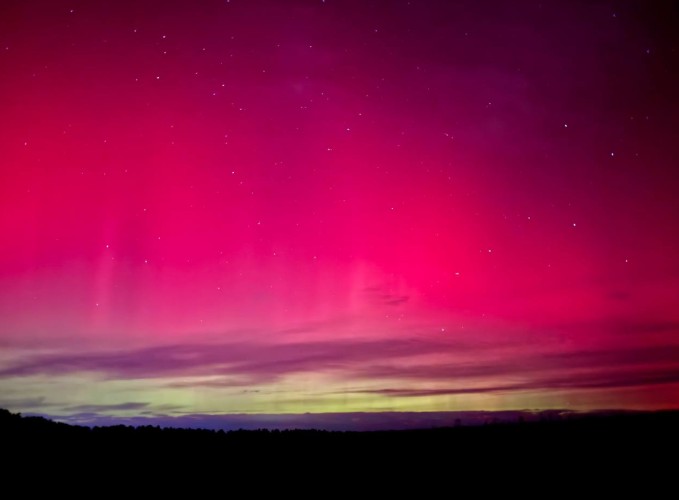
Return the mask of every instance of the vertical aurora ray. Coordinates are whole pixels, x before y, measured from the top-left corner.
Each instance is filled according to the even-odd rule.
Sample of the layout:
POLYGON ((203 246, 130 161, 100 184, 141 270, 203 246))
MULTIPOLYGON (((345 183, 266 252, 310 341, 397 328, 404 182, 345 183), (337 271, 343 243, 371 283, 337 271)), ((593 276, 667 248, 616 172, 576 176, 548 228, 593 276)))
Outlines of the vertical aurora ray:
POLYGON ((507 410, 529 408, 676 408, 679 404, 678 214, 676 157, 677 13, 669 3, 643 7, 624 3, 618 8, 585 2, 505 7, 502 2, 395 2, 366 5, 354 2, 206 2, 169 6, 120 2, 115 5, 33 1, 3 3, 0 13, 0 235, 0 407, 60 415, 84 413, 119 416, 191 413, 279 413, 381 411, 507 410))

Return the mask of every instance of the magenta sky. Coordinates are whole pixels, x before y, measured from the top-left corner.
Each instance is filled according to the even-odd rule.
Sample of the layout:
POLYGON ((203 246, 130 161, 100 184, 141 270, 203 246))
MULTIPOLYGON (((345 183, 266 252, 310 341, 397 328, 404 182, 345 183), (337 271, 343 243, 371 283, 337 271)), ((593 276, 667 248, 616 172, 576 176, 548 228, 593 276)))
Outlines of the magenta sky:
POLYGON ((643 7, 636 2, 364 1, 45 2, 16 0, 0 5, 0 405, 15 411, 116 416, 242 413, 637 408, 679 408, 679 177, 678 162, 679 14, 670 1, 643 7))

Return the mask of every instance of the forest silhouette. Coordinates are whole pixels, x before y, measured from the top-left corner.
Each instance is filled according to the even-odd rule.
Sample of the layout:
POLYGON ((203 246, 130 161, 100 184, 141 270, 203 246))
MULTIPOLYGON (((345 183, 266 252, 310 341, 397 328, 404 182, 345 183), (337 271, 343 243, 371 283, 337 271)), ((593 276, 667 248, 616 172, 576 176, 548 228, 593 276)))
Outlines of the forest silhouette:
POLYGON ((674 453, 679 443, 679 411, 647 412, 611 412, 571 415, 562 418, 552 415, 537 421, 489 422, 483 425, 399 431, 344 432, 316 430, 239 430, 231 431, 120 425, 96 427, 75 426, 35 416, 24 416, 0 409, 0 443, 15 456, 33 457, 38 456, 58 462, 61 457, 74 456, 105 460, 118 456, 133 460, 141 455, 148 460, 166 459, 171 456, 203 463, 213 460, 261 466, 289 467, 302 463, 318 467, 324 463, 343 461, 353 467, 369 467, 373 464, 408 463, 422 466, 427 463, 448 464, 498 464, 509 467, 525 464, 575 464, 592 467, 653 466, 658 471, 666 461, 664 452, 674 453))

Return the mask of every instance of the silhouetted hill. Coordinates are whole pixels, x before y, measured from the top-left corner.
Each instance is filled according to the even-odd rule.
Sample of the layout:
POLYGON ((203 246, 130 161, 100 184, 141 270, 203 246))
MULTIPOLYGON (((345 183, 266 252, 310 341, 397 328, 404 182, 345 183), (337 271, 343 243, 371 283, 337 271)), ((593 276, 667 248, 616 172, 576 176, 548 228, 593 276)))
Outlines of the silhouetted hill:
POLYGON ((417 470, 419 474, 451 474, 457 471, 472 469, 477 473, 487 470, 549 471, 567 474, 578 471, 596 475, 608 470, 639 475, 642 469, 670 477, 675 469, 674 453, 679 443, 679 412, 599 414, 561 419, 555 418, 532 422, 404 431, 340 432, 299 430, 283 431, 220 431, 170 428, 117 426, 89 428, 58 423, 41 417, 26 417, 0 409, 0 439, 5 453, 17 459, 52 464, 66 463, 113 464, 125 468, 132 464, 187 463, 199 470, 206 469, 291 470, 300 473, 314 471, 351 476, 373 470, 417 470))

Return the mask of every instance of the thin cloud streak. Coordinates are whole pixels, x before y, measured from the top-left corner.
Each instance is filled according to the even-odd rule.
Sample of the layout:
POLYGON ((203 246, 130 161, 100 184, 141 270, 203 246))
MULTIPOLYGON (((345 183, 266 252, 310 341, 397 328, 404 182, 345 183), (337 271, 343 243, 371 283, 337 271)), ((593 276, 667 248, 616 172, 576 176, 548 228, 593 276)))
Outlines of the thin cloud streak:
POLYGON ((450 352, 480 352, 486 348, 463 342, 423 342, 415 340, 381 340, 377 341, 348 341, 275 344, 238 343, 226 344, 192 344, 152 347, 135 350, 104 352, 99 351, 74 354, 55 354, 30 357, 17 361, 13 365, 0 370, 0 378, 19 377, 39 374, 56 375, 81 372, 95 372, 113 378, 156 378, 177 375, 184 376, 226 374, 256 376, 268 381, 286 374, 313 370, 349 367, 353 363, 372 362, 379 359, 400 359, 433 354, 446 350, 450 352))
MULTIPOLYGON (((6 379, 39 375, 59 376, 87 372, 112 380, 149 379, 176 379, 165 384, 170 388, 211 387, 216 388, 245 387, 272 383, 294 374, 306 373, 333 372, 338 380, 409 381, 418 382, 418 388, 382 389, 363 391, 367 393, 404 397, 556 389, 614 388, 679 382, 679 345, 671 345, 616 349, 527 354, 510 346, 475 345, 461 341, 443 340, 411 340, 303 342, 265 345, 252 343, 192 344, 161 346, 119 351, 43 355, 21 359, 0 371, 0 378, 6 379), (514 384, 472 384, 467 387, 419 389, 423 381, 439 386, 442 381, 483 381, 507 376, 523 378, 528 381, 514 384), (452 361, 443 363, 438 357, 443 351, 452 361), (653 372, 644 372, 646 366, 662 367, 653 372)), ((112 409, 142 409, 144 404, 131 402, 112 409)), ((102 409, 96 405, 82 405, 72 409, 83 411, 102 409)))
POLYGON ((247 430, 270 429, 290 430, 297 429, 321 429, 333 431, 359 431, 400 430, 445 427, 460 425, 480 425, 490 422, 502 422, 533 421, 543 418, 563 417, 576 413, 568 410, 554 410, 536 411, 525 410, 521 411, 499 411, 495 412, 483 411, 451 412, 358 412, 336 413, 274 414, 189 414, 176 416, 160 415, 136 416, 127 417, 106 415, 94 412, 86 412, 64 416, 53 416, 46 414, 35 414, 74 425, 95 426, 121 425, 140 426, 150 425, 164 427, 209 429, 214 430, 247 430))
POLYGON ((586 374, 576 375, 569 377, 538 379, 537 381, 517 384, 475 387, 428 389, 389 388, 383 389, 371 389, 346 391, 342 393, 374 394, 392 397, 420 397, 471 394, 496 393, 504 393, 520 391, 566 390, 581 389, 613 389, 631 387, 672 384, 679 384, 679 369, 672 369, 638 373, 629 372, 586 374))

